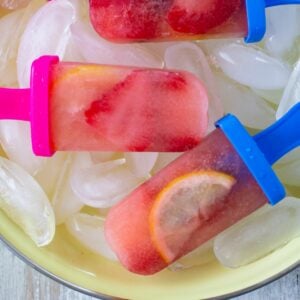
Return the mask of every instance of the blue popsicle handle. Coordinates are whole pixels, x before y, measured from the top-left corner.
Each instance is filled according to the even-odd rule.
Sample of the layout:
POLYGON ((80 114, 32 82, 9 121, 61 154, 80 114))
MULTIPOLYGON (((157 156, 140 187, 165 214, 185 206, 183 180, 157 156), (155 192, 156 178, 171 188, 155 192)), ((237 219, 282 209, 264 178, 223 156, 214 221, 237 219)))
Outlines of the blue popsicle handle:
POLYGON ((268 7, 291 4, 300 4, 300 0, 245 0, 247 14, 248 32, 244 42, 249 43, 258 42, 264 37, 266 30, 266 16, 265 9, 268 7))
POLYGON ((300 4, 300 0, 265 0, 265 7, 269 7, 281 5, 294 4, 300 4))
POLYGON ((275 163, 279 159, 287 153, 296 147, 300 146, 300 102, 291 109, 284 116, 271 126, 259 133, 253 137, 257 145, 264 154, 265 157, 270 164, 271 165, 275 163))

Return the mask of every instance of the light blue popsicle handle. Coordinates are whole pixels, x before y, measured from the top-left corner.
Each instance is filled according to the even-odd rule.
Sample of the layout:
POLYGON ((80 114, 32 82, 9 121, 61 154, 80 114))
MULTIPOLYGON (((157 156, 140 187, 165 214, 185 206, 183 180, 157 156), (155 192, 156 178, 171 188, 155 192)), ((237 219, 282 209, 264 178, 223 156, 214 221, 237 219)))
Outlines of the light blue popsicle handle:
POLYGON ((279 159, 287 153, 300 145, 300 103, 298 103, 284 115, 284 116, 271 126, 254 136, 253 138, 269 163, 272 165, 279 159))

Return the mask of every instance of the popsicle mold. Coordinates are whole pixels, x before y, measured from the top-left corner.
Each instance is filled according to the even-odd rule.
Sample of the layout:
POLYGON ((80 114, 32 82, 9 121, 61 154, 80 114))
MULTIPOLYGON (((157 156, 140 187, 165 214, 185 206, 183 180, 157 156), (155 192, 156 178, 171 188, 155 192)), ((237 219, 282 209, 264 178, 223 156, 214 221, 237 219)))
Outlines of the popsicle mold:
POLYGON ((105 231, 108 242, 125 268, 134 273, 145 275, 150 275, 158 272, 207 241, 223 230, 229 227, 267 203, 268 199, 235 149, 219 127, 211 133, 195 148, 185 153, 152 177, 152 178, 136 189, 110 210, 105 223, 105 231))
POLYGON ((31 134, 33 151, 36 155, 47 156, 53 156, 54 150, 51 144, 49 118, 49 70, 51 66, 59 62, 58 57, 52 56, 43 56, 33 62, 31 72, 31 87, 23 89, 16 89, 0 88, 0 101, 1 105, 0 114, 0 119, 5 119, 29 121, 31 125, 31 134))
POLYGON ((50 73, 49 71, 51 67, 59 62, 59 58, 54 56, 44 56, 34 61, 32 65, 31 79, 30 116, 32 145, 34 153, 37 155, 46 156, 52 156, 55 151, 52 146, 50 132, 50 119, 49 109, 50 105, 49 100, 50 78, 50 73))
POLYGON ((300 145, 300 132, 296 129, 299 127, 300 113, 300 103, 298 103, 288 111, 288 113, 272 125, 259 133, 252 138, 251 137, 236 117, 232 115, 227 115, 216 123, 217 127, 221 128, 224 133, 241 157, 264 192, 271 205, 274 205, 284 198, 285 194, 285 190, 282 184, 274 172, 271 167, 273 164, 287 153, 300 145))
POLYGON ((135 273, 146 275, 154 274, 207 241, 267 203, 274 205, 285 197, 285 189, 273 171, 271 165, 287 152, 300 145, 299 121, 300 117, 300 103, 292 108, 284 117, 252 138, 235 116, 227 115, 216 123, 216 129, 209 135, 195 148, 185 153, 131 193, 121 202, 110 211, 106 220, 105 229, 107 239, 123 265, 129 270, 135 273))
POLYGON ((41 156, 50 156, 56 151, 113 151, 124 152, 128 151, 145 152, 182 152, 195 147, 206 133, 208 120, 207 112, 208 108, 208 99, 206 90, 202 84, 194 75, 184 71, 174 71, 159 69, 75 63, 71 62, 59 62, 58 57, 44 56, 37 59, 32 65, 31 80, 31 87, 27 89, 0 89, 1 105, 0 118, 5 119, 13 119, 31 122, 32 147, 35 154, 41 156))
POLYGON ((246 43, 258 42, 262 39, 266 31, 266 15, 265 11, 267 7, 291 4, 300 4, 300 0, 232 0, 188 1, 179 0, 159 1, 148 0, 140 1, 132 0, 118 1, 90 0, 90 15, 92 23, 96 31, 103 37, 116 42, 156 41, 198 39, 244 37, 246 43))
POLYGON ((256 140, 251 137, 236 117, 232 115, 227 115, 216 123, 216 126, 221 129, 248 168, 252 175, 256 180, 268 199, 269 203, 273 205, 282 200, 285 195, 285 191, 283 186, 272 169, 269 162, 257 143, 256 140))

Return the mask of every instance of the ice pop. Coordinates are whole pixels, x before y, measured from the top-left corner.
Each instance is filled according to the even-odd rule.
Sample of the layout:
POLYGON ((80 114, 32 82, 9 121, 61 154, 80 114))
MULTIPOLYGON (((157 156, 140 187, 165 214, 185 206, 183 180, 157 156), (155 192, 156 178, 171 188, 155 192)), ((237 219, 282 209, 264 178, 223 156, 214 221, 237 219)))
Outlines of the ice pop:
POLYGON ((92 23, 96 31, 103 37, 116 42, 157 41, 176 40, 218 38, 224 38, 245 37, 246 42, 256 42, 262 39, 266 30, 266 21, 265 8, 272 6, 286 4, 300 4, 300 0, 190 0, 113 0, 109 1, 105 0, 90 0, 90 15, 92 23))
POLYGON ((184 151, 195 147, 206 133, 207 127, 207 120, 208 100, 205 88, 199 80, 191 74, 186 72, 153 69, 59 62, 57 57, 45 56, 40 58, 33 63, 30 89, 0 89, 1 102, 0 119, 17 119, 31 122, 33 151, 38 155, 49 156, 56 151, 153 151, 184 151))
POLYGON ((285 190, 270 166, 287 152, 300 145, 299 121, 300 117, 300 104, 298 104, 281 119, 273 125, 252 138, 237 119, 230 114, 217 122, 217 128, 196 147, 185 153, 176 160, 135 190, 110 211, 106 221, 105 228, 106 238, 123 265, 132 272, 144 275, 154 274, 196 248, 230 226, 251 213, 266 203, 274 205, 284 198, 285 190))

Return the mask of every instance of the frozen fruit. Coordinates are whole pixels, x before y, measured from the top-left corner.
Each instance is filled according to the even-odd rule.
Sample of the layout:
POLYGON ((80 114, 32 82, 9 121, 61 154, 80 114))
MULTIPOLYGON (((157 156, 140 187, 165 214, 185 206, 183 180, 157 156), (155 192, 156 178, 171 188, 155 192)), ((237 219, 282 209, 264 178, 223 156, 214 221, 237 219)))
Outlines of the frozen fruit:
POLYGON ((233 12, 238 10, 242 4, 242 0, 204 0, 200 1, 188 0, 175 0, 172 5, 169 11, 167 16, 168 22, 175 31, 186 33, 197 34, 203 34, 227 21, 233 13, 233 12))
POLYGON ((210 216, 214 212, 216 208, 229 193, 236 181, 233 177, 225 173, 208 170, 187 174, 175 179, 166 186, 158 195, 151 210, 149 219, 151 235, 157 249, 165 261, 168 263, 172 262, 181 251, 186 243, 188 243, 192 233, 198 229, 210 216))
POLYGON ((160 33, 164 15, 172 2, 171 0, 114 0, 110 1, 104 0, 90 0, 92 22, 99 24, 99 27, 96 27, 101 35, 109 39, 117 35, 121 39, 151 39, 157 37, 160 33))

